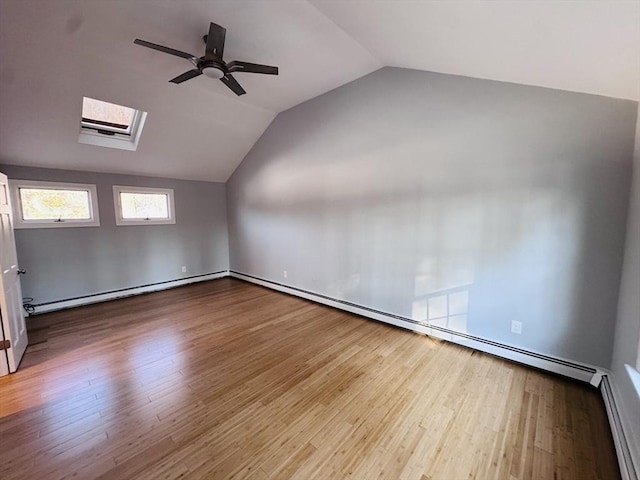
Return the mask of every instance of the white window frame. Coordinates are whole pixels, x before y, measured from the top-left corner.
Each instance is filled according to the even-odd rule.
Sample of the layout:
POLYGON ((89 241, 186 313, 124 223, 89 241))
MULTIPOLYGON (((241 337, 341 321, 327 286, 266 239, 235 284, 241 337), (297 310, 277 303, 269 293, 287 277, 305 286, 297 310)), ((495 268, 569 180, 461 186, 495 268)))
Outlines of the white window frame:
POLYGON ((96 227, 100 226, 98 202, 96 185, 92 184, 65 183, 61 182, 21 180, 10 180, 9 183, 13 200, 14 218, 14 228, 18 229, 37 228, 57 228, 80 227, 96 227), (23 214, 20 193, 20 188, 33 188, 53 190, 61 190, 84 191, 88 192, 90 219, 65 219, 61 221, 50 219, 27 220, 23 219, 23 214))
POLYGON ((135 113, 130 126, 126 131, 119 129, 106 126, 101 126, 88 122, 84 122, 81 115, 80 130, 78 140, 79 143, 105 147, 132 151, 136 151, 147 117, 147 112, 135 109, 135 113), (114 135, 107 135, 96 130, 97 126, 101 130, 108 131, 114 135))
POLYGON ((143 225, 157 225, 176 224, 175 212, 174 189, 143 187, 113 185, 113 193, 115 212, 116 226, 143 225), (122 212, 120 198, 120 193, 149 194, 160 194, 167 195, 168 201, 168 210, 169 218, 163 219, 144 219, 140 218, 132 219, 126 219, 122 217, 122 212))

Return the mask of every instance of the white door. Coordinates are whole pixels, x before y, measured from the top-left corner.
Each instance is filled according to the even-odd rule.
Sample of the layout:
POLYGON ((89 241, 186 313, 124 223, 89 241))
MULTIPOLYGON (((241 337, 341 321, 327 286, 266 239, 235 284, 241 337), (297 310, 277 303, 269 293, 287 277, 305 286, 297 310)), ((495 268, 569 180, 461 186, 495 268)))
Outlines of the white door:
POLYGON ((26 324, 22 306, 22 296, 19 276, 21 272, 18 266, 13 227, 9 188, 6 176, 0 173, 0 307, 2 334, 0 352, 0 375, 5 375, 16 371, 27 346, 27 337, 26 324))

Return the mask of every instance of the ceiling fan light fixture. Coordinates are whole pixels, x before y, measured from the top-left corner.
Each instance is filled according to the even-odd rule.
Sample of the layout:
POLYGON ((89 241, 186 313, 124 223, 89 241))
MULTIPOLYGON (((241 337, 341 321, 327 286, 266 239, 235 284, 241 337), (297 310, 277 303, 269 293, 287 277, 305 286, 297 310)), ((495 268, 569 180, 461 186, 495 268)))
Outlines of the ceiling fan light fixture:
POLYGON ((207 76, 211 78, 217 79, 221 79, 225 74, 222 70, 214 66, 206 66, 202 68, 202 73, 207 76))

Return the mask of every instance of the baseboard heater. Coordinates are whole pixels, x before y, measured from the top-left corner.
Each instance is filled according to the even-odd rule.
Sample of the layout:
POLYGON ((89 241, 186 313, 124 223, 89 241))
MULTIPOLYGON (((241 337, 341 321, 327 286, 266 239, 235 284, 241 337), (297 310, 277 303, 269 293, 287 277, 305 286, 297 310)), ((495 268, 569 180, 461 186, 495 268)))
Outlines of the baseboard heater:
POLYGON ((34 309, 33 315, 45 313, 63 309, 107 301, 157 291, 163 290, 198 282, 206 281, 229 276, 229 270, 222 270, 220 271, 187 277, 120 289, 113 290, 81 296, 49 302, 40 303, 31 305, 34 309))
POLYGON ((567 359, 546 355, 445 328, 417 321, 413 319, 385 312, 303 289, 286 285, 276 282, 240 272, 230 270, 230 276, 269 288, 320 303, 419 333, 445 340, 530 366, 586 382, 598 387, 604 371, 594 366, 578 363, 567 359))
POLYGON ((635 468, 627 440, 624 431, 622 419, 618 409, 613 386, 610 381, 608 375, 603 375, 600 387, 605 405, 609 422, 611 426, 612 434, 616 451, 621 472, 622 480, 638 480, 638 473, 635 468))

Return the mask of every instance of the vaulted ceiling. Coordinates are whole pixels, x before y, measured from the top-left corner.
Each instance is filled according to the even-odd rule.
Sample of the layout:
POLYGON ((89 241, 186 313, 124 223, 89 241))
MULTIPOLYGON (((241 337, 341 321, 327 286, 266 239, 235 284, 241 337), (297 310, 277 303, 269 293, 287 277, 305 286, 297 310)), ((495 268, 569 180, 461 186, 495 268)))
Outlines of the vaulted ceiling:
POLYGON ((640 100, 640 1, 507 1, 243 0, 0 0, 0 163, 216 181, 225 181, 278 113, 387 65, 569 90, 635 100, 640 100), (238 73, 235 77, 249 93, 238 98, 219 81, 202 76, 177 86, 167 81, 190 68, 188 61, 132 44, 135 37, 202 56, 203 37, 211 20, 227 28, 225 58, 280 66, 279 77, 238 73), (76 143, 83 95, 142 109, 150 113, 136 153, 76 143))

